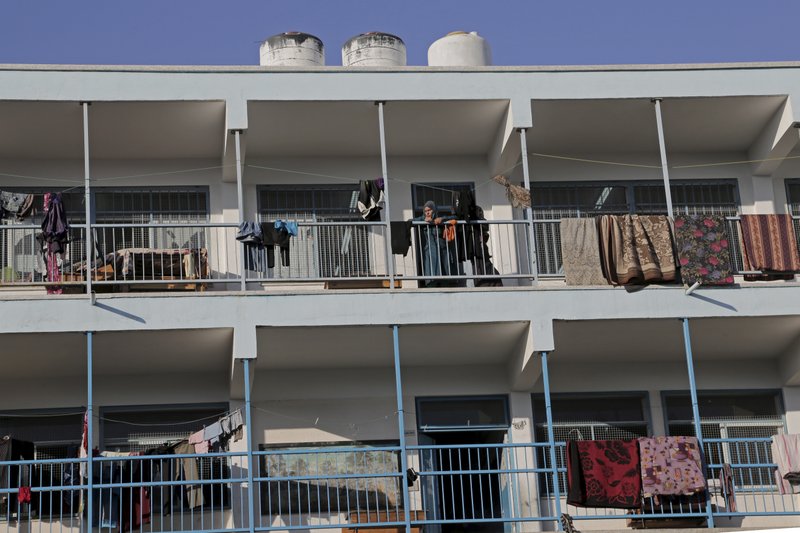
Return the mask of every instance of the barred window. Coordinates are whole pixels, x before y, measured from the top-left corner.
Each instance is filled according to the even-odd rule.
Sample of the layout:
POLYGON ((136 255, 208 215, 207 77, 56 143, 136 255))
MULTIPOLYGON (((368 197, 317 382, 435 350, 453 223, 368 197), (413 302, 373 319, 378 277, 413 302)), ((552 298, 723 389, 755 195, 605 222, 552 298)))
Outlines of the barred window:
MULTIPOLYGON (((281 261, 275 260, 274 277, 300 279, 304 278, 363 277, 370 276, 373 251, 374 228, 345 225, 320 225, 300 227, 300 235, 290 240, 289 257, 289 267, 282 265, 281 261)), ((299 222, 319 223, 364 222, 357 209, 359 189, 358 184, 346 185, 263 185, 258 187, 258 215, 260 223, 281 219, 299 222)), ((261 275, 268 277, 265 270, 261 275)))
MULTIPOLYGON (((613 394, 596 393, 576 394, 551 394, 551 406, 555 441, 631 439, 646 436, 652 432, 647 414, 647 393, 613 394)), ((532 398, 533 405, 536 442, 548 442, 548 436, 544 395, 534 394, 532 398)), ((541 447, 538 452, 537 463, 546 469, 551 467, 549 450, 541 447)), ((557 452, 557 464, 559 468, 566 468, 566 456, 564 448, 557 452)), ((551 487, 543 475, 540 490, 549 493, 551 487)), ((559 487, 567 487, 566 473, 559 475, 559 487)))

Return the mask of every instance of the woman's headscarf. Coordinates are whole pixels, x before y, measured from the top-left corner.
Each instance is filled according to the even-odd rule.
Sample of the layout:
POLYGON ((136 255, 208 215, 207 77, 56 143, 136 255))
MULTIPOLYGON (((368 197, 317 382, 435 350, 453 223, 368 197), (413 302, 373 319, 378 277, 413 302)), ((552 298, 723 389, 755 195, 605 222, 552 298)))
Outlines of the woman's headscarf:
POLYGON ((436 218, 438 214, 438 210, 436 205, 433 201, 429 200, 423 205, 423 217, 424 215, 424 208, 430 208, 432 211, 432 218, 436 218))

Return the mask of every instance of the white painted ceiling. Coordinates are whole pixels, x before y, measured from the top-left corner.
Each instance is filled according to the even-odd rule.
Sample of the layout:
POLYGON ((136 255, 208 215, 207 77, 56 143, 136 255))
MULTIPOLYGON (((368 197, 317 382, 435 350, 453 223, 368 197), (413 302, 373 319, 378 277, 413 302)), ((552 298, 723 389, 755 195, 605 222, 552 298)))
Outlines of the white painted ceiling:
MULTIPOLYGON (((685 356, 681 321, 676 319, 665 320, 629 319, 624 320, 576 321, 557 321, 554 326, 555 340, 554 358, 566 362, 624 362, 684 360, 685 356)), ((800 334, 800 317, 794 316, 778 317, 749 317, 698 319, 689 320, 693 355, 696 360, 774 359, 780 356, 800 334)))
MULTIPOLYGON (((380 155, 378 107, 372 102, 249 102, 248 107, 247 155, 251 157, 292 156, 375 156, 380 155)), ((496 137, 508 106, 508 101, 447 101, 389 102, 385 108, 385 120, 387 151, 389 155, 484 155, 488 153, 496 137)))
MULTIPOLYGON (((647 99, 621 99, 617 100, 537 100, 532 102, 533 126, 527 133, 529 151, 553 155, 608 152, 616 153, 635 152, 652 153, 657 159, 659 151, 654 105, 647 99)), ((667 152, 740 152, 748 149, 786 99, 782 96, 744 96, 743 97, 666 99, 661 103, 667 152)))
MULTIPOLYGON (((392 367, 393 363, 392 330, 385 326, 349 327, 283 328, 263 327, 258 329, 258 355, 257 368, 264 369, 392 367)), ((417 326, 404 326, 400 328, 400 347, 401 365, 408 366, 467 365, 504 363, 514 353, 526 332, 527 324, 522 322, 417 326)))

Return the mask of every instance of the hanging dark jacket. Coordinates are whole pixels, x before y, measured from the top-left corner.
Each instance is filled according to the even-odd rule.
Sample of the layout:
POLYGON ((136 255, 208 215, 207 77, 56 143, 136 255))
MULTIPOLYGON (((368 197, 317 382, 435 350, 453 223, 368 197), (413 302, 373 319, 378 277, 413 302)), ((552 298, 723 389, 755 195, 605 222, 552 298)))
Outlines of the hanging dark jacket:
POLYGON ((69 227, 61 193, 45 194, 44 218, 41 225, 42 233, 42 237, 47 246, 47 251, 51 253, 66 253, 66 246, 69 241, 69 227))

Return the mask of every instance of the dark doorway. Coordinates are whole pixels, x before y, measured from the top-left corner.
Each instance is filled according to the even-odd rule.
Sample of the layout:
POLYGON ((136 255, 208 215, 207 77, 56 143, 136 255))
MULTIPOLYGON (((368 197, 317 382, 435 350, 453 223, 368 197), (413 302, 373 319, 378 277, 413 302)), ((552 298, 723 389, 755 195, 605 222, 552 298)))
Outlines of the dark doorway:
POLYGON ((421 433, 420 440, 428 444, 450 447, 443 449, 424 450, 421 459, 424 467, 443 473, 433 478, 428 478, 423 486, 426 514, 448 521, 464 521, 460 523, 442 524, 441 533, 482 532, 496 532, 503 525, 498 523, 470 523, 468 521, 498 519, 504 516, 500 475, 495 472, 503 467, 503 450, 498 448, 473 446, 483 444, 502 444, 507 434, 506 430, 481 430, 463 431, 456 430, 421 433), (443 472, 456 472, 447 474, 443 472))

